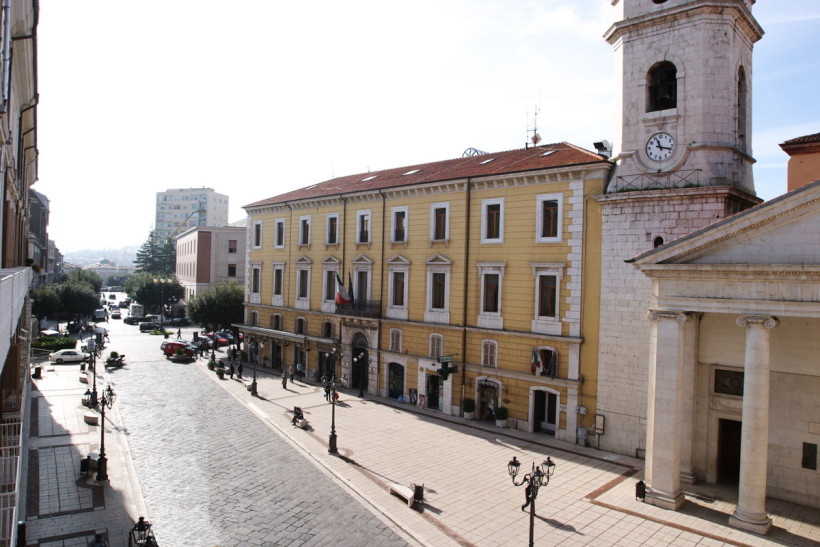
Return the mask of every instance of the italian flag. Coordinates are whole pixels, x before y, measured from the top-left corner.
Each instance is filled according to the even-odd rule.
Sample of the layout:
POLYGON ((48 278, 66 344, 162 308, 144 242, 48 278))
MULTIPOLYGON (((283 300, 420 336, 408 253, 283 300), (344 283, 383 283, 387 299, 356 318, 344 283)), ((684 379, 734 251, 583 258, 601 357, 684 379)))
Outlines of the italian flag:
POLYGON ((532 351, 532 355, 531 374, 536 375, 542 367, 542 365, 540 357, 534 348, 532 351))
POLYGON ((336 304, 346 304, 351 302, 351 299, 344 285, 337 272, 336 275, 337 284, 336 299, 336 304))

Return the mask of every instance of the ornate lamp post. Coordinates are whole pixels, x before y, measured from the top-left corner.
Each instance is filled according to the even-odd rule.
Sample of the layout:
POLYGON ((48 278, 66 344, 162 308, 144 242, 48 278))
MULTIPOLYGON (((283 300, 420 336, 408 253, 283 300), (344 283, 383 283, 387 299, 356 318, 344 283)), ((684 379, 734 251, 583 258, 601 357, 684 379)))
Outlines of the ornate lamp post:
MULTIPOLYGON (((253 377, 251 385, 251 396, 258 396, 257 388, 256 369, 256 363, 252 361, 253 369, 253 377)), ((261 356, 264 349, 264 342, 259 342, 259 353, 257 359, 261 356)))
POLYGON ((353 362, 356 363, 362 360, 359 381, 359 397, 362 398, 364 397, 364 380, 367 373, 366 367, 366 363, 363 362, 364 352, 360 352, 357 356, 353 358, 353 362))
POLYGON ((529 547, 534 547, 534 529, 535 501, 540 487, 548 485, 550 479, 554 472, 555 465, 549 456, 538 468, 533 462, 531 472, 523 476, 521 483, 515 480, 520 468, 520 462, 514 457, 508 464, 508 472, 515 486, 520 486, 526 484, 525 495, 526 502, 521 508, 524 512, 529 505, 530 509, 529 540, 529 547))
POLYGON ((337 438, 335 428, 335 419, 336 391, 337 385, 335 371, 335 363, 337 355, 337 349, 333 348, 331 352, 325 354, 325 358, 331 361, 333 373, 330 378, 326 380, 330 389, 329 391, 331 399, 332 411, 331 430, 329 438, 329 443, 328 454, 337 454, 337 438))
POLYGON ((112 406, 116 397, 114 392, 110 385, 103 391, 103 395, 99 402, 101 413, 101 432, 100 455, 97 464, 97 472, 96 481, 108 481, 107 468, 107 459, 105 455, 104 433, 105 429, 105 410, 106 408, 110 409, 112 406))
POLYGON ((150 523, 141 516, 138 521, 131 530, 129 534, 129 547, 157 547, 157 544, 152 532, 150 523))
POLYGON ((168 278, 154 278, 153 281, 155 285, 159 286, 160 292, 160 321, 161 325, 164 331, 164 308, 165 304, 164 297, 164 286, 167 284, 169 287, 173 280, 168 278))

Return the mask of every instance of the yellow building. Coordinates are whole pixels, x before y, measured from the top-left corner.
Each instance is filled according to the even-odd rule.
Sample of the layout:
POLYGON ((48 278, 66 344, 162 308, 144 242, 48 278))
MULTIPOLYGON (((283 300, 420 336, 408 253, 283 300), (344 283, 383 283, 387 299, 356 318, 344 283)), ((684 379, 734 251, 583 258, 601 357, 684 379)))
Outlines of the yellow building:
POLYGON ((600 205, 592 196, 602 193, 612 165, 604 157, 565 143, 494 153, 337 178, 246 206, 248 226, 245 324, 239 326, 250 342, 251 353, 263 364, 286 369, 301 363, 310 381, 335 373, 345 387, 458 416, 466 398, 475 401, 475 418, 495 420, 499 406, 508 409, 510 426, 529 431, 541 431, 575 443, 593 424, 597 392, 598 314, 600 300, 601 222, 600 205))

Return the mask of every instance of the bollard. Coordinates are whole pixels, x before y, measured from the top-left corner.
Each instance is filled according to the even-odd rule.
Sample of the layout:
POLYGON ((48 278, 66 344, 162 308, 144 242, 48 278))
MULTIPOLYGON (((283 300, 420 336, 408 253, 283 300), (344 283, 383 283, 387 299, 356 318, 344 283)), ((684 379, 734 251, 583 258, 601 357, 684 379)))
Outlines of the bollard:
POLYGON ((646 493, 646 485, 644 481, 638 481, 636 484, 636 500, 644 501, 646 493))
POLYGON ((423 503, 424 499, 424 485, 413 484, 414 493, 413 496, 413 501, 418 504, 423 503))
POLYGON ((40 366, 36 366, 32 375, 33 379, 39 379, 42 377, 41 374, 42 367, 40 366))

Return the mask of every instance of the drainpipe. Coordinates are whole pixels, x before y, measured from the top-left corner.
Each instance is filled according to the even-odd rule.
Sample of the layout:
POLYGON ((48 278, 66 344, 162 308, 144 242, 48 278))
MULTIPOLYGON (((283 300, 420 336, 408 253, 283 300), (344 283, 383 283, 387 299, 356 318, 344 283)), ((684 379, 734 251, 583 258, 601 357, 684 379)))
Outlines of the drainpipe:
MULTIPOLYGON (((384 296, 385 268, 385 252, 386 242, 385 238, 386 222, 386 198, 383 192, 379 189, 379 193, 382 199, 382 230, 381 253, 381 269, 380 290, 379 292, 380 298, 384 296)), ((379 342, 382 329, 383 305, 380 309, 378 321, 378 334, 376 347, 377 359, 376 388, 376 395, 379 396, 379 380, 381 365, 381 345, 379 342)))
POLYGON ((465 215, 466 221, 466 227, 465 232, 466 234, 464 260, 464 288, 463 307, 462 330, 462 340, 461 353, 462 357, 461 370, 461 399, 462 403, 461 408, 461 415, 463 418, 463 403, 465 395, 466 383, 466 374, 467 314, 469 267, 470 245, 469 247, 470 237, 471 185, 471 178, 467 177, 466 206, 466 211, 465 215))
POLYGON ((11 42, 10 35, 10 0, 3 0, 2 3, 3 36, 4 36, 2 47, 3 54, 2 65, 3 82, 2 97, 2 103, 0 106, 0 113, 5 113, 7 108, 9 95, 10 83, 11 54, 10 47, 11 42))

